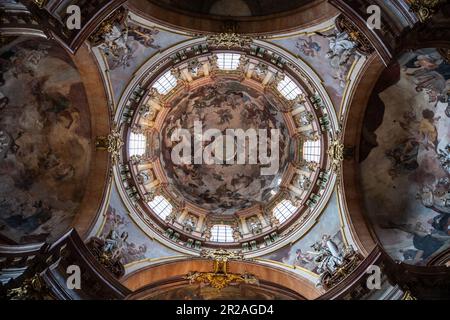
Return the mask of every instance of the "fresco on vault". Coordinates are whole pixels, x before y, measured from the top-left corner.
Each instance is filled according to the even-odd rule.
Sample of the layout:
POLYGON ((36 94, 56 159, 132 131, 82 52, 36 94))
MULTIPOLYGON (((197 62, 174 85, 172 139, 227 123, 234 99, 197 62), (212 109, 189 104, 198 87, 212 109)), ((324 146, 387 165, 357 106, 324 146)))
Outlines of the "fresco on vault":
POLYGON ((132 221, 127 214, 127 210, 123 204, 115 185, 113 185, 110 198, 109 206, 105 214, 105 223, 99 237, 114 247, 115 255, 120 256, 120 262, 125 265, 136 261, 140 261, 146 259, 152 259, 179 255, 178 253, 162 245, 156 241, 149 239, 132 221))
POLYGON ((2 47, 0 55, 1 62, 0 77, 0 233, 17 242, 34 242, 47 240, 52 241, 68 229, 83 198, 91 158, 90 137, 90 118, 86 94, 78 72, 64 50, 50 42, 33 40, 24 38, 10 38, 2 47))
POLYGON ((383 245, 394 258, 413 264, 425 264, 434 256, 450 247, 450 107, 449 103, 450 77, 450 65, 436 49, 422 49, 402 56, 381 78, 377 90, 368 107, 364 127, 362 150, 361 176, 367 212, 383 245))
POLYGON ((97 45, 107 61, 115 101, 118 102, 126 85, 131 79, 136 71, 144 63, 153 55, 175 44, 188 39, 187 37, 154 27, 143 26, 132 20, 128 11, 123 11, 118 17, 110 30, 94 41, 94 45, 97 45))
POLYGON ((312 67, 324 81, 323 83, 336 107, 340 105, 347 82, 348 75, 353 64, 360 56, 356 50, 356 44, 350 40, 347 32, 341 32, 333 25, 325 31, 317 31, 302 35, 279 39, 270 40, 271 42, 288 50, 293 54, 299 57, 312 67))
POLYGON ((321 263, 318 252, 313 246, 319 246, 326 247, 329 240, 337 247, 341 253, 344 249, 345 245, 343 241, 340 226, 340 222, 336 192, 335 192, 319 220, 319 222, 301 239, 292 245, 283 248, 262 258, 277 261, 289 265, 303 268, 318 274, 322 272, 321 267, 321 263))
MULTIPOLYGON (((275 195, 274 191, 278 190, 282 175, 287 166, 290 140, 282 114, 275 107, 276 103, 261 95, 255 90, 245 86, 236 80, 224 80, 216 84, 204 86, 186 93, 172 103, 173 107, 162 130, 162 148, 161 161, 171 184, 177 187, 186 199, 200 206, 213 213, 224 214, 231 214, 235 212, 269 200, 275 195), (217 165, 178 165, 173 163, 171 153, 178 142, 171 140, 172 134, 177 128, 190 130, 193 136, 194 121, 202 121, 204 125, 203 130, 217 129, 224 133, 228 129, 240 129, 244 130, 266 128, 280 130, 279 151, 279 170, 277 174, 271 175, 261 175, 261 164, 249 164, 217 165)), ((269 138, 268 145, 271 143, 269 138)))

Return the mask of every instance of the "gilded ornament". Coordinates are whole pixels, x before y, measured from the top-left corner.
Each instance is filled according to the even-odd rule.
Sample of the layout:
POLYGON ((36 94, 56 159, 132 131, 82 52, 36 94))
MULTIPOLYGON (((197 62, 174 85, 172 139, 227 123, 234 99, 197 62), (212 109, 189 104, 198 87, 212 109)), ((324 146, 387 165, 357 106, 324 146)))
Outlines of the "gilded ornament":
POLYGON ((331 161, 331 167, 334 172, 339 173, 342 162, 344 159, 344 150, 345 148, 340 139, 333 140, 328 150, 328 154, 331 161))
POLYGON ((213 267, 213 272, 191 272, 185 277, 191 284, 198 283, 208 285, 218 290, 221 290, 230 285, 243 283, 248 284, 258 284, 258 279, 254 276, 246 273, 242 274, 238 274, 228 273, 228 260, 243 260, 243 255, 241 251, 230 251, 222 249, 217 250, 201 250, 201 257, 212 259, 214 260, 213 267))
POLYGON ((96 142, 96 149, 99 150, 107 150, 108 153, 110 153, 113 163, 113 164, 117 164, 123 145, 124 147, 124 142, 119 131, 115 129, 106 137, 102 136, 103 137, 97 137, 96 142))
POLYGON ((211 35, 207 37, 207 41, 210 46, 215 47, 220 47, 229 49, 234 48, 243 48, 248 47, 252 42, 252 38, 238 34, 233 32, 234 33, 223 33, 211 35))
POLYGON ((425 22, 431 18, 433 14, 437 11, 438 7, 442 4, 442 0, 409 0, 410 6, 410 10, 417 15, 418 19, 422 22, 425 22))

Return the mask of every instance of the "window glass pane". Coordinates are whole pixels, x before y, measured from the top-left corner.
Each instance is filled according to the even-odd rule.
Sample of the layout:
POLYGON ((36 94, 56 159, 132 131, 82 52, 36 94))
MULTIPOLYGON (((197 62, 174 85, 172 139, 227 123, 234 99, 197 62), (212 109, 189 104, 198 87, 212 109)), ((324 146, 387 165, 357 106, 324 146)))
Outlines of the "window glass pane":
POLYGON ((156 196, 154 200, 148 203, 150 207, 161 219, 165 220, 169 215, 172 211, 173 209, 172 205, 168 202, 166 198, 162 196, 156 196))
POLYGON ((318 141, 306 141, 303 146, 303 159, 309 162, 314 162, 318 163, 320 162, 321 154, 321 144, 320 140, 316 140, 318 141))
POLYGON ((286 99, 291 100, 295 99, 298 95, 302 93, 302 91, 301 90, 293 80, 287 76, 285 76, 284 80, 281 81, 278 85, 278 89, 279 91, 286 99))
POLYGON ((138 134, 132 133, 130 134, 129 145, 129 150, 130 156, 141 156, 145 154, 146 148, 146 137, 142 134, 138 134))
POLYGON ((288 200, 283 200, 275 207, 273 212, 276 218, 278 219, 280 223, 284 223, 286 221, 296 212, 298 208, 292 204, 292 202, 288 200))
POLYGON ((211 229, 211 237, 210 241, 217 242, 234 242, 233 235, 233 231, 230 225, 214 225, 211 229))
POLYGON ((217 55, 218 59, 217 61, 219 69, 226 70, 235 70, 238 68, 239 64, 239 60, 241 56, 240 54, 230 53, 220 53, 218 54, 217 55))
POLYGON ((177 82, 176 78, 172 75, 170 71, 169 71, 164 74, 154 83, 153 87, 157 89, 159 93, 164 95, 165 94, 169 93, 172 89, 176 87, 177 82))

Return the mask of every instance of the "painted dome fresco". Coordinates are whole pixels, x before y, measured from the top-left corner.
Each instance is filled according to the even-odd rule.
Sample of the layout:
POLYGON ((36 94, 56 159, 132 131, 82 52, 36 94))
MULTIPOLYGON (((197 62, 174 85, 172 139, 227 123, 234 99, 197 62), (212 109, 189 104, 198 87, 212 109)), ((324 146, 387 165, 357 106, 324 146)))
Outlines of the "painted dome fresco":
MULTIPOLYGON (((197 204, 212 213, 229 214, 269 201, 277 192, 281 183, 282 175, 286 168, 289 155, 290 140, 283 117, 276 108, 275 101, 270 101, 261 93, 254 89, 244 86, 239 81, 223 79, 218 79, 211 84, 197 88, 183 95, 177 97, 162 129, 162 146, 161 159, 162 165, 168 177, 169 183, 177 188, 187 201, 197 204), (250 159, 243 159, 244 164, 238 164, 237 147, 237 138, 226 135, 224 139, 230 139, 230 149, 227 144, 228 140, 223 141, 224 155, 219 157, 223 164, 204 164, 205 158, 201 164, 195 164, 193 152, 188 165, 177 165, 172 162, 172 154, 175 144, 170 137, 173 131, 180 128, 189 130, 193 139, 195 138, 195 122, 199 123, 202 131, 214 129, 224 133, 228 130, 253 130, 256 134, 260 129, 266 135, 270 135, 270 129, 280 129, 277 133, 277 154, 282 156, 276 158, 272 174, 262 175, 262 168, 271 164, 263 165, 255 158, 254 164, 250 164, 250 159)), ((251 150, 247 139, 244 146, 248 154, 259 152, 251 150)), ((266 146, 266 150, 259 150, 270 155, 271 147, 270 141, 266 146)))
POLYGON ((450 6, 447 1, 309 0, 195 0, 191 1, 171 0, 0 0, 0 300, 43 299, 92 300, 305 300, 370 299, 381 300, 440 299, 450 297, 450 30, 450 6))

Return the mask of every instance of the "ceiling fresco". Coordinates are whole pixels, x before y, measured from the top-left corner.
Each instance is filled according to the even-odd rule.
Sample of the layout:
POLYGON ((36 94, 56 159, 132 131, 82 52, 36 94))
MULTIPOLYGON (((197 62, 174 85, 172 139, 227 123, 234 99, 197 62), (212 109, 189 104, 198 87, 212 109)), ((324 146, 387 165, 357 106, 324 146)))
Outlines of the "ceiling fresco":
POLYGON ((446 42, 433 41, 449 32, 449 8, 437 14, 437 2, 428 0, 426 11, 414 1, 343 0, 218 0, 36 1, 0 0, 0 299, 42 294, 67 299, 99 298, 130 300, 204 300, 407 299, 414 296, 414 286, 446 288, 450 255, 450 57, 446 42), (368 2, 380 8, 382 28, 365 22, 368 2), (71 288, 68 281, 71 267, 79 267, 82 288, 71 288), (80 28, 70 26, 70 5, 80 7, 80 28), (425 49, 414 40, 432 38, 425 49))
POLYGON ((277 109, 272 101, 256 90, 246 86, 235 80, 218 79, 215 83, 197 88, 177 97, 167 118, 162 131, 161 161, 170 183, 177 188, 186 199, 212 213, 225 214, 232 214, 240 210, 268 201, 276 194, 289 158, 290 139, 282 115, 277 109), (176 143, 170 138, 175 129, 188 129, 194 137, 194 121, 202 121, 204 132, 210 129, 217 129, 225 134, 226 129, 241 129, 245 131, 252 129, 280 129, 279 152, 279 169, 275 175, 261 175, 262 164, 243 164, 238 164, 235 155, 230 155, 230 159, 234 159, 233 164, 212 165, 204 164, 190 164, 186 165, 174 164, 172 160, 172 151, 176 143))
POLYGON ((323 266, 319 250, 315 250, 315 245, 326 246, 329 241, 337 250, 342 252, 348 244, 344 238, 341 230, 339 212, 339 206, 337 198, 337 192, 335 192, 327 205, 319 222, 306 236, 294 243, 268 255, 261 257, 264 259, 276 261, 280 262, 293 268, 302 268, 317 274, 321 274, 323 266))
POLYGON ((348 37, 348 34, 339 30, 335 24, 335 18, 321 25, 312 28, 306 32, 286 35, 284 36, 269 38, 269 41, 298 57, 313 67, 315 72, 322 78, 335 107, 338 113, 341 105, 345 90, 349 83, 349 74, 353 65, 363 58, 361 54, 357 52, 355 45, 348 37))
POLYGON ((91 156, 90 137, 90 114, 85 91, 79 73, 64 50, 52 42, 20 37, 11 38, 9 42, 3 45, 0 54, 1 63, 0 102, 0 232, 15 241, 28 243, 55 239, 68 229, 78 209, 83 197, 89 170, 91 156))
POLYGON ((136 227, 128 215, 127 210, 123 204, 120 196, 115 185, 113 185, 107 209, 103 216, 104 223, 101 229, 97 232, 96 238, 101 241, 108 243, 115 254, 115 258, 121 263, 126 266, 133 263, 146 260, 149 261, 176 256, 180 253, 170 249, 156 241, 145 236, 143 232, 136 227))
POLYGON ((406 53, 382 75, 368 108, 364 125, 360 168, 363 193, 368 214, 374 224, 378 237, 388 251, 395 259, 412 264, 424 265, 434 256, 447 249, 450 245, 450 109, 448 94, 450 87, 450 64, 436 49, 428 48, 406 53))
POLYGON ((108 33, 91 38, 92 44, 106 64, 107 76, 111 82, 111 93, 113 101, 117 104, 127 84, 132 78, 135 71, 144 63, 153 56, 161 51, 190 38, 182 34, 169 31, 158 26, 148 21, 144 21, 128 10, 121 10, 115 17, 113 26, 108 33))

